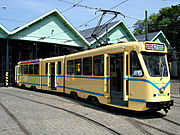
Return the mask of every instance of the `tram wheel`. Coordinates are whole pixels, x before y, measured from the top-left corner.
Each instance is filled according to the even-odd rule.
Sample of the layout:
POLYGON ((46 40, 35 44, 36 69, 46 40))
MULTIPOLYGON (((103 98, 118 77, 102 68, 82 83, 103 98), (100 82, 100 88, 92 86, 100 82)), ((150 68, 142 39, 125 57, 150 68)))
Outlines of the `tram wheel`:
POLYGON ((31 86, 31 88, 34 92, 36 89, 36 87, 35 86, 31 86))
POLYGON ((71 92, 71 94, 69 94, 73 97, 71 98, 78 99, 78 96, 76 92, 71 92))
POLYGON ((97 97, 91 96, 90 95, 90 100, 93 104, 97 105, 101 104, 100 103, 97 97))
POLYGON ((26 87, 23 83, 21 86, 22 89, 25 89, 26 87))

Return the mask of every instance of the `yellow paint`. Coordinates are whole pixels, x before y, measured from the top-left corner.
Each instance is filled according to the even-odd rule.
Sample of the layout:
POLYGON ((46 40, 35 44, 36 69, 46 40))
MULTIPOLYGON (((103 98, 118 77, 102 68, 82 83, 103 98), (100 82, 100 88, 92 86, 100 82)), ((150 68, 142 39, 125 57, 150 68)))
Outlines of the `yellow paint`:
MULTIPOLYGON (((40 60, 40 76, 33 77, 31 76, 21 76, 21 73, 19 73, 19 82, 27 82, 26 87, 30 87, 34 84, 39 84, 40 86, 36 85, 38 89, 48 90, 52 91, 69 93, 74 90, 81 98, 88 98, 88 96, 96 96, 102 104, 113 106, 126 109, 140 111, 147 110, 146 103, 142 102, 129 101, 129 98, 136 99, 142 99, 148 102, 152 102, 169 101, 171 97, 166 94, 170 93, 170 83, 167 87, 165 91, 166 95, 160 94, 158 90, 151 84, 146 82, 140 81, 128 81, 128 85, 126 86, 127 81, 124 80, 124 90, 123 88, 124 93, 123 97, 125 102, 126 100, 129 106, 125 107, 109 104, 111 103, 110 86, 110 79, 92 79, 95 77, 104 78, 110 78, 110 56, 113 54, 124 53, 124 75, 123 73, 124 78, 137 79, 142 79, 150 81, 158 87, 165 86, 170 79, 170 76, 165 77, 164 76, 162 80, 161 77, 153 77, 149 76, 141 54, 141 52, 163 53, 166 54, 167 52, 167 47, 163 44, 165 47, 164 51, 145 50, 145 43, 158 43, 156 42, 129 42, 125 43, 120 43, 97 48, 98 49, 93 49, 77 53, 64 56, 55 57, 43 59, 40 60), (84 75, 67 75, 67 61, 69 60, 82 59, 86 57, 92 57, 98 55, 104 55, 104 76, 84 75), (130 51, 136 51, 144 73, 144 77, 130 77, 130 51), (47 75, 51 75, 50 67, 50 63, 55 62, 55 74, 57 78, 55 80, 55 84, 56 90, 51 90, 50 84, 52 79, 47 75), (61 74, 59 75, 57 74, 58 68, 57 64, 59 60, 62 62, 61 67, 61 74), (127 59, 128 65, 128 74, 126 74, 126 56, 128 56, 128 61, 127 59), (45 74, 45 64, 48 63, 48 74, 45 74), (101 95, 97 95, 92 93, 94 93, 98 93, 101 95), (156 97, 152 96, 156 93, 156 97), (126 93, 126 89, 129 91, 126 93)), ((82 63, 78 63, 74 66, 74 70, 83 73, 83 61, 82 63)), ((17 66, 21 66, 20 61, 17 66)), ((7 85, 8 83, 8 77, 7 78, 7 85)), ((17 83, 20 85, 23 83, 17 83)), ((157 44, 162 44, 161 42, 157 44)), ((167 59, 166 62, 167 64, 167 59)), ((27 64, 28 65, 31 63, 27 64)), ((92 68, 93 70, 93 65, 92 68)), ((8 76, 8 72, 7 75, 8 76)))
POLYGON ((6 86, 8 86, 8 72, 6 72, 6 86))

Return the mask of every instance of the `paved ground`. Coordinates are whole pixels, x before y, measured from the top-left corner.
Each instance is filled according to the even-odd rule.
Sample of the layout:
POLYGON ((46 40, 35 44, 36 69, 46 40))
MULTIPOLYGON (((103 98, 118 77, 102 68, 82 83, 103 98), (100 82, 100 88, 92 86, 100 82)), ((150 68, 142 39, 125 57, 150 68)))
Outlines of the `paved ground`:
POLYGON ((175 105, 167 115, 165 116, 163 111, 154 113, 138 113, 130 111, 120 110, 116 110, 108 109, 104 106, 95 106, 91 104, 84 102, 80 100, 76 100, 72 99, 67 96, 59 94, 60 95, 49 93, 41 92, 37 92, 16 88, 8 87, 10 88, 4 88, 0 87, 0 135, 19 135, 23 134, 30 135, 89 135, 96 135, 94 134, 103 135, 119 134, 127 135, 131 134, 135 135, 152 134, 158 135, 163 134, 180 134, 180 94, 171 94, 172 97, 175 101, 175 105))
POLYGON ((171 80, 171 91, 172 93, 176 93, 180 94, 180 79, 178 80, 171 80))

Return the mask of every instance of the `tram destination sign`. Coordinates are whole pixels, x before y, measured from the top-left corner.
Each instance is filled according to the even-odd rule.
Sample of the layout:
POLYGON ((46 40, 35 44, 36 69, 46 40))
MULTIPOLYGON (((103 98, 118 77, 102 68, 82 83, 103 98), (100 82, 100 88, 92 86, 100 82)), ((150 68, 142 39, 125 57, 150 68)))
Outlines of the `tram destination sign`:
POLYGON ((147 50, 151 50, 164 51, 164 45, 162 44, 148 43, 145 44, 145 49, 147 50))

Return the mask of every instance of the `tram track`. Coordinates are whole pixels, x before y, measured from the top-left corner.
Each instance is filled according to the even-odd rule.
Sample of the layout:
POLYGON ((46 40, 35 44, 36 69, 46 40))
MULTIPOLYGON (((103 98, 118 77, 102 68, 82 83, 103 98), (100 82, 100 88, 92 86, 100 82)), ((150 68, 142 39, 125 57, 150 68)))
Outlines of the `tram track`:
POLYGON ((171 96, 171 98, 180 99, 180 97, 171 96))
MULTIPOLYGON (((122 117, 123 116, 119 116, 130 123, 135 127, 141 131, 143 133, 149 135, 153 135, 153 133, 151 133, 148 131, 143 127, 141 126, 145 126, 149 128, 154 129, 162 133, 164 133, 168 135, 177 135, 175 133, 169 132, 167 131, 156 127, 146 123, 135 119, 136 118, 130 118, 126 116, 122 117)), ((174 121, 168 121, 172 123, 174 121)), ((176 123, 175 121, 174 123, 176 123)))
MULTIPOLYGON (((38 101, 34 100, 19 96, 5 92, 0 91, 2 93, 12 96, 22 99, 36 103, 43 105, 49 106, 50 107, 55 108, 59 110, 61 110, 69 113, 73 115, 88 121, 96 125, 101 127, 115 135, 122 135, 122 134, 108 127, 107 126, 100 123, 92 119, 77 113, 72 111, 68 110, 67 109, 56 106, 46 103, 45 103, 38 101)), ((28 135, 32 135, 30 134, 25 134, 28 135)))
MULTIPOLYGON (((82 99, 83 101, 83 102, 77 99, 70 98, 69 96, 65 95, 61 95, 62 96, 66 99, 74 101, 72 102, 71 102, 55 98, 52 98, 50 97, 37 94, 37 92, 45 94, 49 94, 48 95, 51 93, 47 93, 50 91, 43 91, 45 90, 41 91, 35 91, 35 93, 31 94, 29 92, 19 91, 16 90, 16 92, 26 94, 32 97, 34 96, 39 97, 46 99, 50 99, 56 101, 58 101, 74 105, 81 106, 82 106, 82 105, 86 107, 90 107, 94 109, 99 109, 96 105, 95 107, 93 103, 93 106, 90 101, 89 103, 87 100, 82 99), (75 102, 79 102, 80 103, 75 103, 75 102)), ((56 95, 56 93, 52 92, 51 95, 60 96, 60 95, 56 95)), ((32 92, 32 91, 27 89, 27 90, 32 92)))
MULTIPOLYGON (((12 94, 5 92, 0 91, 1 92, 5 94, 6 94, 17 97, 21 99, 27 100, 33 102, 44 105, 55 108, 61 110, 62 110, 69 113, 84 119, 89 121, 99 126, 100 126, 113 133, 114 134, 119 135, 121 134, 116 131, 102 124, 87 117, 74 112, 60 107, 56 106, 50 104, 37 101, 27 98, 26 98, 12 94)), ((143 127, 142 126, 142 125, 159 131, 166 134, 176 135, 176 134, 166 131, 151 125, 147 124, 147 123, 136 120, 134 118, 130 118, 125 116, 120 116, 120 117, 128 122, 144 134, 150 135, 153 134, 149 132, 143 127)), ((80 105, 78 104, 66 101, 53 98, 50 98, 46 96, 36 95, 34 93, 34 96, 39 96, 39 97, 51 99, 57 101, 61 101, 71 104, 73 104, 80 105)), ((168 119, 163 119, 169 122, 173 123, 178 126, 179 126, 179 123, 173 121, 168 119)), ((19 92, 22 93, 28 94, 30 93, 23 92, 19 92)), ((104 110, 106 109, 100 108, 107 112, 110 112, 106 110, 104 110)), ((115 115, 119 115, 113 112, 110 113, 114 113, 115 115)), ((89 107, 89 105, 84 105, 87 107, 89 107)), ((93 108, 96 109, 96 107, 93 108)))
POLYGON ((8 115, 18 126, 21 131, 26 135, 32 135, 32 133, 19 121, 13 113, 9 111, 7 107, 5 107, 0 101, 0 105, 1 107, 8 115))
POLYGON ((149 135, 153 135, 153 134, 149 132, 145 129, 143 128, 141 124, 138 123, 138 122, 131 118, 125 117, 126 118, 122 118, 124 119, 130 123, 135 127, 140 130, 143 134, 149 135))
POLYGON ((171 135, 177 135, 175 133, 169 132, 156 127, 148 124, 144 122, 143 122, 133 119, 134 122, 136 122, 141 125, 151 128, 166 134, 171 135))
POLYGON ((162 119, 174 124, 175 125, 180 126, 180 123, 178 123, 167 118, 162 118, 162 119))
MULTIPOLYGON (((121 116, 122 120, 123 119, 132 125, 144 134, 151 135, 151 133, 145 130, 141 125, 136 122, 133 122, 135 121, 129 118, 125 118, 121 116)), ((51 98, 46 96, 38 95, 33 94, 32 96, 37 96, 43 98, 47 98, 52 100, 59 101, 71 104, 80 105, 78 104, 66 101, 53 98, 51 98)), ((22 98, 22 97, 17 96, 13 94, 8 94, 10 93, 2 92, 4 93, 9 95, 19 97, 17 98, 22 98)), ((17 91, 20 93, 27 94, 28 94, 30 93, 17 91)), ((27 99, 23 97, 23 98, 24 99, 32 101, 31 99, 27 99)), ((89 107, 89 105, 86 105, 86 107, 89 107)), ((63 109, 64 111, 64 108, 61 108, 61 111, 63 109)), ((104 111, 108 112, 108 111, 103 109, 104 111)), ((94 109, 97 109, 95 106, 94 109)), ((57 107, 52 106, 55 108, 57 107)), ((67 111, 66 108, 65 111, 67 111)), ((70 113, 72 113, 71 110, 70 113)), ((3 91, 0 91, 1 92, 3 91)))
MULTIPOLYGON (((125 118, 121 116, 122 120, 123 119, 132 125, 136 128, 141 132, 144 134, 149 135, 151 135, 151 133, 144 129, 141 125, 136 122, 133 122, 135 121, 131 119, 126 117, 127 118, 125 118)), ((43 98, 47 98, 52 100, 59 101, 71 104, 80 105, 75 103, 74 103, 62 100, 48 97, 47 96, 37 95, 33 94, 32 96, 37 96, 43 98)), ((30 94, 26 92, 22 92, 18 91, 20 93, 24 93, 22 94, 26 93, 24 94, 30 94)), ((89 105, 84 105, 87 107, 89 107, 89 105)), ((107 112, 109 111, 102 109, 107 112)), ((94 109, 97 109, 95 106, 94 109)), ((6 91, 5 94, 7 94, 6 91)))
POLYGON ((180 105, 180 102, 176 102, 176 101, 173 103, 178 104, 180 105))

